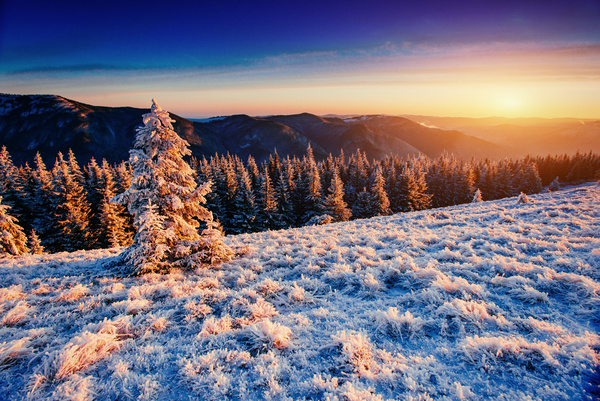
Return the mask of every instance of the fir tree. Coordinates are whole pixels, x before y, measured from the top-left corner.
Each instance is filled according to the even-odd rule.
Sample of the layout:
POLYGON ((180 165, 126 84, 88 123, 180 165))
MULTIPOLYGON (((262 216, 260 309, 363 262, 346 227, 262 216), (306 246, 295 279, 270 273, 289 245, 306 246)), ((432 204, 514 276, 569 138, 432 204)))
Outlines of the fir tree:
POLYGON ((536 165, 532 162, 526 162, 522 169, 523 170, 522 177, 522 181, 521 190, 526 193, 531 194, 539 193, 542 189, 542 182, 536 165))
POLYGON ((52 205, 53 201, 53 186, 51 173, 47 169, 38 151, 34 159, 35 169, 32 170, 32 188, 30 196, 30 207, 33 212, 32 226, 41 238, 43 244, 49 244, 52 231, 55 225, 54 220, 54 209, 52 205))
POLYGON ((351 213, 347 206, 347 205, 343 198, 344 197, 343 184, 336 170, 334 170, 327 196, 324 202, 324 211, 333 218, 334 222, 346 221, 351 217, 351 213))
POLYGON ((400 211, 406 212, 411 211, 424 210, 430 207, 431 195, 427 193, 427 185, 423 172, 417 170, 411 166, 407 165, 403 167, 398 180, 398 204, 400 211))
POLYGON ((372 208, 372 199, 371 195, 367 189, 363 187, 363 190, 357 194, 356 199, 352 207, 352 214, 353 218, 358 219, 373 217, 374 215, 372 208))
POLYGON ((70 252, 83 249, 89 249, 93 246, 94 240, 90 227, 90 220, 91 210, 83 187, 80 180, 71 171, 72 163, 64 160, 60 152, 53 170, 53 195, 51 199, 54 210, 55 225, 52 235, 52 249, 56 251, 65 251, 70 252))
POLYGON ((30 213, 26 208, 27 204, 25 193, 23 191, 23 181, 18 171, 18 168, 13 164, 12 159, 6 147, 2 146, 0 150, 0 196, 2 196, 5 204, 11 208, 12 215, 27 226, 27 218, 30 213))
POLYGON ((480 190, 481 189, 477 189, 473 197, 472 202, 472 203, 476 203, 483 202, 482 194, 480 190))
POLYGON ((550 184, 548 187, 548 190, 552 192, 554 192, 560 190, 560 185, 558 175, 550 184))
POLYGON ((274 189, 271 182, 267 167, 266 166, 259 177, 260 185, 258 213, 257 220, 258 218, 258 225, 261 230, 277 230, 285 227, 284 221, 278 210, 278 204, 274 189))
POLYGON ((231 232, 238 233, 245 233, 254 231, 256 214, 257 213, 254 193, 249 175, 245 168, 242 165, 238 174, 238 189, 233 204, 233 212, 231 224, 231 232))
POLYGON ((385 216, 391 214, 389 207, 390 203, 385 190, 385 181, 383 177, 381 166, 377 165, 374 171, 373 170, 372 181, 373 183, 371 189, 371 216, 385 216))
POLYGON ((29 253, 29 250, 27 246, 27 238, 22 228, 19 224, 16 218, 8 214, 10 206, 1 204, 2 198, 0 195, 0 254, 20 255, 29 253))
POLYGON ((166 216, 159 214, 158 206, 155 205, 149 200, 147 205, 142 208, 141 212, 136 215, 137 230, 134 239, 134 244, 127 249, 126 257, 133 262, 138 275, 155 272, 160 272, 168 270, 168 254, 170 250, 169 244, 175 241, 175 234, 173 230, 168 230, 165 225, 166 216))
POLYGON ((30 252, 33 254, 43 254, 44 252, 44 247, 43 247, 39 238, 34 230, 32 229, 29 236, 28 241, 30 252))
POLYGON ((302 183, 306 195, 304 199, 305 211, 302 219, 304 224, 316 216, 320 216, 323 211, 321 187, 321 183, 317 165, 316 164, 311 146, 309 144, 307 151, 307 155, 304 160, 304 172, 303 177, 304 179, 302 183))
POLYGON ((138 128, 133 148, 130 152, 130 161, 133 171, 132 185, 123 193, 114 198, 116 202, 126 206, 134 218, 135 225, 138 229, 134 242, 125 253, 125 257, 139 273, 147 271, 147 265, 152 269, 166 263, 190 267, 199 262, 211 262, 230 259, 233 253, 223 242, 215 226, 212 213, 203 206, 206 202, 205 195, 210 192, 210 181, 198 187, 194 172, 182 158, 191 154, 187 143, 176 134, 171 124, 172 120, 167 113, 153 100, 151 112, 143 116, 144 125, 138 128), (164 232, 155 243, 161 245, 158 249, 150 247, 145 241, 153 235, 154 226, 164 232), (200 221, 204 223, 205 229, 199 234, 200 221), (157 266, 148 265, 148 259, 153 259, 157 266))

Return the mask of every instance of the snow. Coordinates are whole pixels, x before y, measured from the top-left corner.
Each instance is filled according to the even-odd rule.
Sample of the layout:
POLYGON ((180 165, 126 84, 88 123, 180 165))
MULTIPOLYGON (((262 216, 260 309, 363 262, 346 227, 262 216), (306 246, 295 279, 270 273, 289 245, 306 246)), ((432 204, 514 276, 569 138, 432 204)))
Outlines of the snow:
POLYGON ((226 237, 225 241, 240 255, 229 262, 185 271, 129 277, 119 275, 118 249, 0 258, 0 385, 5 399, 115 399, 180 400, 197 399, 482 400, 594 400, 600 396, 598 372, 600 345, 600 186, 585 185, 530 197, 531 202, 519 204, 515 198, 319 226, 226 237))

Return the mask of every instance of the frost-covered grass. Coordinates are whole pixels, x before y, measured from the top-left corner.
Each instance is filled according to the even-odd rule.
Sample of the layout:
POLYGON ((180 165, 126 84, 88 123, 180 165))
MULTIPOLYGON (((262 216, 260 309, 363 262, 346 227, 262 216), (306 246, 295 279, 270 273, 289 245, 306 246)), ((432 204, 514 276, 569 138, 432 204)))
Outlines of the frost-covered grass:
POLYGON ((115 262, 118 249, 0 259, 0 399, 96 399, 100 400, 279 399, 384 400, 473 399, 591 400, 600 398, 600 355, 600 187, 588 185, 531 197, 529 203, 517 203, 516 198, 316 227, 229 237, 225 240, 243 256, 224 264, 191 272, 173 271, 168 275, 120 276, 115 262))

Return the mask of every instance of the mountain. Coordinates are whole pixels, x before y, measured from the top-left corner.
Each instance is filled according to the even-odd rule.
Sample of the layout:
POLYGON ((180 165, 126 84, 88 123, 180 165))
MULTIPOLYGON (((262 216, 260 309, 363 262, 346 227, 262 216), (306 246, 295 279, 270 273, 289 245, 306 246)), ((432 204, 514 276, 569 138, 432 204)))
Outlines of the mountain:
POLYGON ((600 152, 600 120, 591 120, 566 118, 554 119, 532 118, 505 118, 497 117, 476 119, 470 118, 437 117, 425 116, 406 116, 407 118, 430 127, 452 130, 457 130, 471 136, 477 137, 500 146, 507 152, 507 156, 516 157, 521 157, 527 154, 537 154, 541 155, 583 152, 600 152))
MULTIPOLYGON (((113 162, 129 158, 128 152, 135 136, 135 127, 141 125, 141 116, 150 110, 127 107, 112 108, 88 105, 58 96, 48 95, 0 95, 0 141, 9 151, 17 164, 31 160, 38 150, 46 161, 53 161, 59 151, 65 153, 71 148, 80 161, 86 161, 93 157, 99 160, 103 158, 113 162)), ((188 141, 192 150, 197 153, 206 151, 221 152, 226 150, 199 129, 190 121, 172 114, 178 134, 188 141)))
MULTIPOLYGON (((435 158, 446 151, 464 158, 501 158, 507 154, 501 146, 460 132, 431 128, 405 118, 378 115, 343 118, 332 116, 326 118, 304 113, 295 115, 260 117, 238 115, 194 121, 172 114, 175 131, 188 142, 194 155, 201 157, 229 153, 238 155, 245 160, 250 154, 259 161, 265 160, 276 149, 281 156, 303 156, 310 143, 318 160, 332 154, 337 155, 343 149, 346 154, 354 153, 358 149, 364 151, 369 159, 378 159, 390 154, 396 154, 403 157, 422 154, 435 158)), ((141 117, 150 110, 130 107, 108 107, 94 106, 52 95, 0 95, 0 141, 9 150, 16 164, 30 161, 38 150, 47 162, 52 162, 59 151, 65 153, 72 148, 80 161, 85 162, 93 157, 115 162, 127 159, 135 134, 135 128, 141 124, 141 117)))

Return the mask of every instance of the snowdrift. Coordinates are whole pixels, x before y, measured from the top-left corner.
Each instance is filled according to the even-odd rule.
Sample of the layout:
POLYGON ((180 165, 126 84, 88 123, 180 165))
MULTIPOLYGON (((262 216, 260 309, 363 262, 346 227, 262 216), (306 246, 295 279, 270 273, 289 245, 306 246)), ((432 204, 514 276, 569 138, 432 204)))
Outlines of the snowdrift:
POLYGON ((586 185, 562 191, 534 196, 525 204, 515 198, 329 225, 230 237, 225 241, 243 255, 226 264, 200 267, 193 272, 173 271, 168 275, 120 276, 117 260, 120 249, 5 258, 0 260, 0 382, 2 399, 147 400, 229 399, 448 400, 490 399, 590 400, 599 398, 600 336, 600 186, 586 185))

